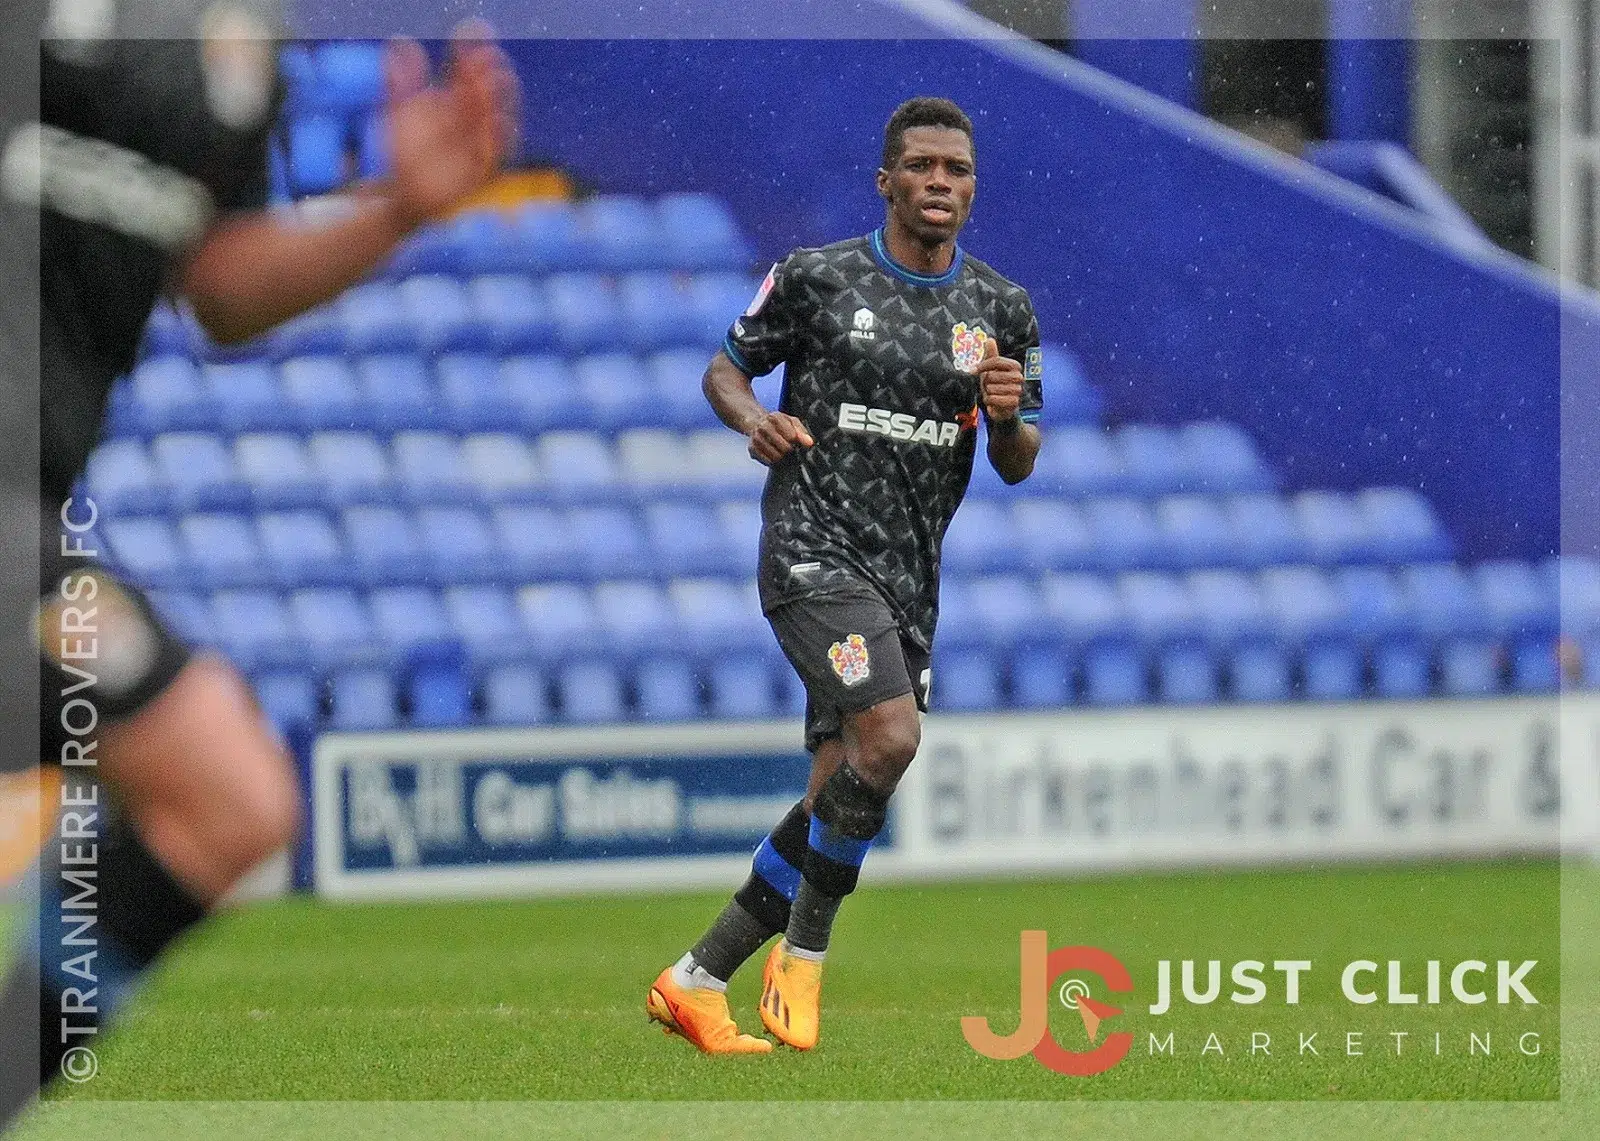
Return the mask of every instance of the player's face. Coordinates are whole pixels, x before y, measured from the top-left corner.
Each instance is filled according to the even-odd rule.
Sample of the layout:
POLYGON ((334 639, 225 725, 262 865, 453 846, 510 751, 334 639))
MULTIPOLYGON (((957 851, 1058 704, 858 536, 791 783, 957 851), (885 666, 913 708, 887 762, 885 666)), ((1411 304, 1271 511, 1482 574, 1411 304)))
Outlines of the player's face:
POLYGON ((975 190, 975 165, 969 135, 958 129, 942 127, 915 127, 905 130, 903 152, 892 169, 878 171, 878 186, 899 226, 911 236, 930 246, 952 241, 968 219, 975 190))

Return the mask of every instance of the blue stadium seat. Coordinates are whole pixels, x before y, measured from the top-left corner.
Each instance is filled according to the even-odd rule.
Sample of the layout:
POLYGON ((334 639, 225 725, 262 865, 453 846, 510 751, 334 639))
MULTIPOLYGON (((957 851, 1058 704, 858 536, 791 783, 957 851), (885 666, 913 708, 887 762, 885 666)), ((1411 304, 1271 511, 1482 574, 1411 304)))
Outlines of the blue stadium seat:
POLYGON ((757 497, 764 485, 768 469, 749 456, 747 438, 723 428, 691 432, 686 436, 685 445, 690 485, 702 495, 719 498, 742 495, 757 497))
POLYGON ((644 529, 656 572, 665 576, 688 576, 704 574, 738 574, 733 554, 710 507, 674 502, 659 502, 645 506, 642 511, 644 529))
POLYGON ((474 311, 464 286, 455 278, 439 274, 423 274, 406 278, 397 287, 408 317, 412 324, 418 349, 431 353, 444 353, 456 351, 485 352, 494 347, 494 331, 487 318, 474 311))
POLYGON ((742 238, 735 220, 724 202, 708 194, 687 192, 664 195, 656 204, 665 242, 668 264, 678 268, 696 270, 741 269, 749 264, 753 254, 742 238))
POLYGON ((1050 570, 1079 571, 1097 568, 1100 562, 1094 546, 1094 537, 1081 511, 1075 504, 1055 499, 1019 499, 1010 506, 1023 567, 1036 573, 1050 570))
POLYGON ((670 273, 649 272, 625 274, 619 282, 618 297, 626 341, 635 352, 645 353, 676 346, 700 343, 693 298, 670 273))
POLYGON ((562 720, 571 723, 603 723, 623 720, 626 712, 623 682, 615 667, 609 662, 586 660, 563 665, 556 672, 556 690, 559 695, 562 720))
POLYGON ((178 520, 177 529, 184 556, 192 568, 196 585, 205 589, 271 585, 275 580, 273 569, 266 561, 255 530, 248 516, 228 513, 187 515, 178 520))
POLYGON ((1102 566, 1111 571, 1163 567, 1173 561, 1149 507, 1142 501, 1129 498, 1115 497, 1091 500, 1084 505, 1084 516, 1094 538, 1095 550, 1102 566))
POLYGON ((135 422, 142 434, 212 429, 220 418, 220 404, 215 394, 202 382, 198 367, 188 358, 170 355, 144 359, 131 373, 131 396, 137 411, 135 422))
POLYGON ((1352 500, 1336 492, 1306 491, 1294 496, 1293 507, 1307 542, 1309 559, 1316 564, 1330 566, 1369 563, 1380 555, 1368 530, 1366 520, 1352 500))
POLYGON ((114 517, 163 512, 167 508, 170 496, 167 486, 151 461, 144 444, 136 438, 110 440, 100 444, 90 455, 85 470, 85 489, 105 516, 114 517))
POLYGON ((690 286, 699 334, 699 342, 709 353, 721 345, 735 319, 747 310, 757 293, 760 281, 739 273, 704 273, 696 276, 690 286))
POLYGON ((1206 631, 1197 606, 1183 579, 1167 574, 1148 571, 1121 574, 1116 581, 1116 589, 1134 632, 1151 649, 1176 644, 1198 644, 1205 641, 1206 631))
POLYGON ((369 112, 379 107, 385 96, 385 65, 382 48, 378 44, 352 41, 332 41, 318 46, 315 56, 316 103, 322 108, 348 116, 369 112))
POLYGON ((1088 646, 1083 652, 1084 698, 1088 704, 1100 706, 1123 706, 1142 703, 1150 699, 1149 683, 1143 659, 1135 647, 1111 643, 1088 646))
POLYGON ((501 581, 505 569, 494 539, 482 514, 475 509, 464 507, 424 507, 416 512, 417 530, 429 562, 431 575, 436 582, 443 584, 460 584, 501 581))
POLYGON ((1040 616, 1041 629, 1058 635, 1071 645, 1083 645, 1098 642, 1112 642, 1132 646, 1137 635, 1122 599, 1106 580, 1097 575, 1082 573, 1043 574, 1038 581, 1044 610, 1040 616))
POLYGON ((216 625, 216 642, 240 668, 249 671, 273 668, 303 670, 306 664, 306 643, 295 626, 290 613, 279 594, 264 590, 223 590, 212 595, 211 608, 216 625))
POLYGON ((345 546, 349 553, 355 576, 367 585, 394 585, 425 582, 432 568, 410 516, 390 505, 359 505, 346 508, 341 514, 345 546))
POLYGON ((302 424, 298 409, 285 399, 276 369, 265 361, 225 364, 207 364, 202 370, 202 378, 218 399, 218 426, 232 434, 300 430, 302 424))
POLYGON ((188 586, 193 578, 193 568, 183 557, 172 529, 165 519, 155 517, 105 518, 99 526, 109 561, 137 585, 155 588, 174 588, 188 586))
POLYGON ((308 657, 313 668, 320 670, 377 663, 384 655, 383 646, 364 602, 353 590, 334 588, 308 588, 289 592, 287 601, 294 628, 307 648, 308 657))
POLYGON ((1415 491, 1401 488, 1374 488, 1359 492, 1356 497, 1357 508, 1363 516, 1376 558, 1389 563, 1421 562, 1446 559, 1452 556, 1453 545, 1428 501, 1415 491))
POLYGON ((476 487, 468 477, 456 437, 437 431, 408 431, 396 434, 390 445, 394 471, 401 501, 418 506, 441 505, 449 506, 470 505, 478 501, 476 487))
POLYGON ((685 430, 717 427, 720 423, 710 403, 703 394, 701 381, 711 356, 703 347, 673 349, 654 354, 646 361, 645 376, 651 391, 651 400, 658 409, 663 423, 670 427, 685 430))
MULTIPOLYGON (((505 388, 502 370, 494 360, 484 355, 457 353, 442 357, 435 363, 439 379, 438 397, 442 404, 443 422, 458 431, 469 432, 518 430, 524 427, 526 420, 523 404, 505 388)), ((440 412, 435 411, 432 426, 437 426, 441 419, 440 412)))
POLYGON ((1266 493, 1245 493, 1227 497, 1224 504, 1232 532, 1235 564, 1244 567, 1263 567, 1296 563, 1308 558, 1309 550, 1298 519, 1287 503, 1275 495, 1266 493))
POLYGON ((1040 628, 1040 616, 1044 605, 1038 589, 1030 579, 1010 574, 996 574, 967 579, 965 604, 984 627, 986 644, 1007 650, 1022 644, 1054 644, 1056 640, 1052 632, 1040 628))
POLYGON ((619 507, 575 507, 567 517, 587 575, 595 579, 627 578, 637 575, 650 575, 654 567, 645 533, 635 512, 619 507))
POLYGON ((313 468, 318 474, 328 503, 338 507, 390 501, 394 495, 393 479, 386 454, 374 438, 364 432, 318 432, 309 438, 308 451, 313 468))
POLYGON ((531 271, 545 273, 587 269, 592 265, 587 248, 578 231, 575 208, 569 203, 562 201, 537 201, 524 204, 513 215, 512 227, 515 247, 531 271))
POLYGON ((1539 569, 1559 600, 1561 630, 1569 660, 1564 665, 1564 672, 1571 684, 1600 689, 1600 564, 1590 557, 1570 555, 1546 560, 1539 569))
POLYGON ((1044 492, 1057 492, 1075 497, 1116 494, 1132 488, 1131 478, 1124 468, 1121 454, 1107 433, 1096 427, 1070 425, 1052 429, 1042 448, 1035 468, 1034 479, 1044 492))
POLYGON ((545 583, 525 586, 517 591, 515 605, 520 628, 526 631, 527 652, 534 660, 556 663, 582 657, 597 656, 605 637, 589 590, 570 583, 545 583))
POLYGON ((667 264, 667 249, 660 219, 654 207, 643 199, 631 195, 611 194, 597 196, 580 204, 578 211, 580 228, 597 268, 610 272, 661 268, 667 264))
POLYGON ((421 586, 401 586, 375 589, 368 594, 368 602, 377 636, 392 663, 401 664, 411 661, 418 652, 460 645, 440 599, 433 589, 421 586))
POLYGON ((665 656, 680 651, 683 636, 677 624, 675 611, 662 588, 652 583, 640 581, 605 581, 595 585, 592 594, 595 615, 603 641, 602 647, 612 658, 636 661, 652 656, 665 656))
POLYGON ((1173 565, 1188 568, 1228 566, 1235 561, 1234 536, 1220 502, 1216 498, 1194 495, 1164 497, 1155 506, 1155 520, 1161 536, 1161 544, 1173 565))
MULTIPOLYGON (((584 405, 566 362, 555 356, 524 356, 505 359, 500 365, 500 392, 517 407, 520 429, 530 435, 558 429, 568 430, 594 427, 591 411, 584 405)), ((451 405, 451 412, 459 423, 466 414, 462 405, 451 405)), ((473 393, 455 395, 444 393, 446 400, 466 400, 470 405, 473 393)))
POLYGON ((1276 702, 1288 700, 1292 692, 1290 661, 1282 646, 1271 642, 1253 641, 1240 646, 1232 652, 1229 662, 1230 691, 1235 700, 1249 702, 1276 702))
POLYGON ((1046 398, 1040 423, 1048 430, 1058 426, 1073 424, 1089 426, 1099 425, 1104 411, 1104 400, 1100 392, 1089 383, 1075 354, 1059 345, 1041 345, 1044 393, 1046 398))
POLYGON ((285 88, 285 111, 299 115, 308 111, 320 109, 316 62, 310 46, 289 41, 280 48, 278 58, 279 71, 285 88))
POLYGON ((449 586, 442 591, 442 598, 452 626, 466 651, 469 663, 480 668, 501 663, 526 661, 539 644, 539 633, 534 631, 532 641, 508 590, 496 585, 449 586))
POLYGON ((1217 663, 1208 647, 1195 643, 1183 643, 1162 647, 1155 655, 1156 688, 1162 701, 1173 704, 1203 704, 1215 702, 1218 698, 1220 686, 1217 663))
POLYGON ((460 451, 464 476, 474 489, 477 497, 488 503, 515 503, 532 501, 543 497, 543 481, 532 451, 520 436, 507 433, 470 434, 462 440, 460 451))
POLYGON ((260 674, 254 678, 252 683, 259 703, 268 717, 281 731, 286 732, 292 727, 314 728, 320 719, 320 698, 315 679, 305 673, 285 670, 277 670, 260 674))
POLYGON ((286 588, 345 585, 351 582, 353 568, 333 526, 322 512, 309 510, 264 513, 256 518, 261 550, 278 583, 286 588))
POLYGON ((491 510, 490 517, 495 543, 508 578, 523 582, 536 582, 579 576, 584 568, 565 511, 538 505, 504 505, 491 510))
POLYGON ((554 275, 547 280, 547 297, 556 323, 558 343, 566 353, 575 354, 608 350, 620 346, 625 340, 620 309, 614 291, 603 277, 591 274, 565 273, 554 275))
POLYGON ((636 357, 619 353, 604 353, 586 356, 574 363, 572 370, 580 398, 591 408, 594 426, 602 431, 615 432, 630 428, 662 426, 662 410, 654 403, 643 365, 636 357))
POLYGON ((330 356, 312 356, 287 359, 280 368, 284 398, 297 410, 299 423, 308 431, 320 431, 371 427, 372 416, 355 383, 354 375, 343 359, 330 356))
POLYGON ((654 657, 639 663, 633 672, 639 718, 650 721, 685 721, 702 717, 699 680, 689 662, 677 657, 654 657))
POLYGON ((1002 707, 1001 664, 997 653, 988 647, 970 646, 959 651, 936 644, 932 673, 933 692, 930 705, 940 711, 967 712, 993 710, 1002 707))
POLYGON ((1217 493, 1270 492, 1276 488, 1276 479, 1261 460, 1248 436, 1235 424, 1224 422, 1196 422, 1184 426, 1178 433, 1178 446, 1184 457, 1183 464, 1189 475, 1191 489, 1198 492, 1217 493))
POLYGON ((358 285, 344 293, 338 303, 339 318, 344 330, 344 350, 352 356, 407 353, 417 349, 417 336, 401 294, 391 282, 375 281, 358 285))
POLYGON ((206 432, 165 433, 153 439, 150 450, 152 461, 161 481, 170 491, 170 507, 176 511, 219 510, 241 510, 249 507, 251 500, 250 490, 234 468, 232 455, 219 437, 206 432))
POLYGON ((1479 638, 1460 637, 1445 639, 1438 649, 1439 683, 1441 692, 1450 696, 1488 696, 1500 692, 1500 660, 1496 643, 1479 638))
POLYGON ((474 719, 471 682, 466 668, 464 655, 460 647, 436 645, 420 648, 413 653, 410 668, 405 677, 405 703, 409 710, 409 723, 416 728, 453 728, 469 725, 474 719))
POLYGON ((290 120, 288 127, 288 175, 292 191, 297 196, 325 194, 341 186, 347 179, 343 124, 338 118, 326 115, 308 115, 290 120))
POLYGON ((538 461, 552 496, 567 501, 611 498, 618 484, 616 461, 612 450, 602 438, 587 432, 552 431, 541 436, 535 446, 538 453, 538 461))
POLYGON ((1171 494, 1188 490, 1195 482, 1186 464, 1186 455, 1178 445, 1177 434, 1171 429, 1153 425, 1132 424, 1124 427, 1115 434, 1114 446, 1120 454, 1123 470, 1126 474, 1131 492, 1149 496, 1171 494))
POLYGON ((1346 567, 1333 572, 1333 581, 1342 598, 1347 614, 1348 627, 1354 635, 1369 645, 1396 639, 1415 639, 1417 632, 1416 616, 1407 596, 1389 571, 1381 567, 1346 567))
POLYGON ((142 408, 135 397, 131 375, 124 375, 115 380, 107 393, 102 436, 104 440, 147 436, 150 430, 142 408))
POLYGON ((493 274, 476 277, 468 285, 469 303, 488 325, 493 349, 501 355, 551 351, 558 346, 557 324, 542 290, 524 274, 493 274))
POLYGON ((778 715, 777 693, 770 660, 757 653, 742 653, 711 659, 707 669, 707 693, 709 714, 715 718, 729 720, 752 720, 772 718, 778 715))
POLYGON ((328 728, 338 731, 378 731, 396 728, 400 722, 395 677, 386 670, 367 667, 341 670, 328 677, 328 688, 330 703, 328 728))
POLYGON ((940 566, 952 573, 960 575, 1010 571, 1020 568, 1022 552, 1013 514, 1006 506, 980 500, 968 500, 958 509, 945 535, 940 566))
POLYGON ((1458 636, 1487 640, 1490 632, 1489 617, 1473 581, 1461 567, 1447 563, 1430 563, 1403 567, 1398 574, 1422 633, 1436 639, 1458 636))
POLYGON ((249 488, 252 505, 258 510, 277 510, 317 506, 324 500, 317 472, 312 469, 307 451, 299 437, 281 433, 251 433, 236 437, 233 446, 234 467, 249 488))
POLYGON ((196 341, 197 330, 190 315, 165 302, 159 302, 153 307, 142 336, 140 348, 140 358, 168 355, 191 357, 199 350, 196 341))
POLYGON ((1472 573, 1488 616, 1490 628, 1498 640, 1510 669, 1512 687, 1520 692, 1544 692, 1559 688, 1560 670, 1558 647, 1560 599, 1548 577, 1525 563, 1500 560, 1481 564, 1472 573))
POLYGON ((1363 688, 1361 651, 1352 641, 1315 642, 1306 648, 1302 663, 1305 697, 1314 700, 1347 700, 1360 696, 1363 688))
POLYGON ((374 113, 367 117, 358 130, 357 153, 358 174, 362 179, 375 180, 391 172, 392 164, 386 119, 381 113, 374 113))
POLYGON ((1260 572, 1259 581, 1267 611, 1272 617, 1277 635, 1288 645, 1301 646, 1320 641, 1338 642, 1350 639, 1349 618, 1345 601, 1323 570, 1308 566, 1271 567, 1260 572))
POLYGON ((1425 644, 1420 639, 1394 639, 1379 643, 1372 651, 1374 692, 1381 697, 1400 699, 1422 697, 1428 694, 1431 686, 1429 653, 1425 644))
POLYGON ((658 428, 639 428, 620 433, 615 441, 622 481, 633 494, 642 498, 651 498, 674 493, 691 493, 698 489, 690 469, 684 438, 679 432, 658 428))
POLYGON ((529 726, 542 724, 550 720, 547 679, 540 671, 524 663, 514 663, 489 669, 482 678, 481 687, 484 722, 499 726, 529 726))
POLYGON ((1060 646, 1023 646, 1014 655, 1011 662, 1013 704, 1024 709, 1059 708, 1071 704, 1073 697, 1072 666, 1067 654, 1060 646))
POLYGON ((187 590, 159 591, 146 591, 152 607, 164 623, 187 642, 197 645, 213 644, 216 633, 216 625, 209 601, 206 597, 187 590))
POLYGON ((730 550, 733 564, 742 570, 755 567, 758 559, 760 535, 762 526, 759 503, 748 500, 731 500, 719 504, 716 509, 719 525, 730 550))
POLYGON ((1273 622, 1260 589, 1252 577, 1241 571, 1230 569, 1193 570, 1186 577, 1187 592, 1194 605, 1195 616, 1213 646, 1224 649, 1270 641, 1275 635, 1273 622))
POLYGON ((673 579, 667 586, 667 593, 686 653, 713 665, 723 660, 755 656, 774 666, 780 662, 781 654, 763 616, 753 581, 738 583, 719 579, 673 579))
POLYGON ((275 327, 269 335, 265 346, 267 354, 274 360, 281 361, 298 357, 328 356, 343 353, 345 344, 345 329, 335 304, 329 303, 302 313, 275 327))
POLYGON ((391 433, 411 429, 438 427, 441 417, 440 401, 421 358, 411 354, 368 357, 356 361, 355 374, 359 398, 364 405, 363 417, 377 432, 391 433))

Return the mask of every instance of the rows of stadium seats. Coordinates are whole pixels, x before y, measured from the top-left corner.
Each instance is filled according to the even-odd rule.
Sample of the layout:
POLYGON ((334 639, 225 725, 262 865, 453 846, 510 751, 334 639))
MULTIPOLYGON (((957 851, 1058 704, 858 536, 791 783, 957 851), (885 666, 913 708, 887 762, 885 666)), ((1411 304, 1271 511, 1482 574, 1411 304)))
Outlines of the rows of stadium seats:
MULTIPOLYGON (((1174 703, 1549 692, 1559 685, 1557 597, 1561 597, 1591 685, 1600 680, 1600 565, 1572 559, 1539 566, 1497 561, 1467 571, 1448 563, 1324 570, 1307 566, 1165 574, 948 577, 934 675, 937 707, 954 711, 1121 705, 1156 700, 1174 703)), ((760 617, 753 582, 683 577, 662 583, 641 580, 496 586, 268 589, 153 592, 156 605, 195 640, 218 646, 256 677, 269 712, 283 720, 330 718, 334 727, 687 719, 707 716, 756 718, 799 712, 805 698, 760 617)))

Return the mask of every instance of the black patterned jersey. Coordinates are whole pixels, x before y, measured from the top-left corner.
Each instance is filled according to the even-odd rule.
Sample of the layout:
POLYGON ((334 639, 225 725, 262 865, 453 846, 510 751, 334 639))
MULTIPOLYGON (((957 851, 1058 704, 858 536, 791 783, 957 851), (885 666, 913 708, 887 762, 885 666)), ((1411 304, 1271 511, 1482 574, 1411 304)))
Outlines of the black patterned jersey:
POLYGON ((847 576, 867 580, 894 610, 905 638, 930 649, 937 618, 940 543, 970 481, 980 416, 975 368, 993 337, 1001 354, 1024 362, 1023 420, 1036 421, 1043 402, 1038 325, 1027 292, 958 247, 949 271, 937 276, 919 275, 892 261, 879 232, 816 249, 798 249, 771 270, 751 306, 729 331, 723 350, 741 371, 756 377, 786 365, 780 409, 804 422, 816 445, 796 450, 772 468, 763 493, 760 586, 763 608, 839 588, 847 576))

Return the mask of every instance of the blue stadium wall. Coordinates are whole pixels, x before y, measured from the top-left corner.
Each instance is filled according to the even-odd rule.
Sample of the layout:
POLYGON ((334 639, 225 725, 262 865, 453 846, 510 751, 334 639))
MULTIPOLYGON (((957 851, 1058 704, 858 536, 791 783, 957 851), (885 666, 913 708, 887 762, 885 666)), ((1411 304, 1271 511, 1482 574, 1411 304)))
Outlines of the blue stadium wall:
MULTIPOLYGON (((1600 549, 1600 527, 1585 490, 1600 481, 1592 455, 1593 402, 1572 394, 1562 457, 1562 302, 1553 281, 1509 255, 1458 250, 1404 210, 1064 57, 1007 37, 947 5, 811 0, 753 18, 750 4, 646 2, 623 23, 562 2, 540 6, 536 21, 513 5, 487 0, 480 7, 508 35, 617 37, 523 39, 509 45, 524 84, 529 153, 559 161, 601 188, 623 191, 711 190, 729 199, 765 258, 865 231, 882 218, 872 184, 884 121, 899 100, 920 92, 952 96, 975 117, 981 189, 967 247, 1031 289, 1047 336, 1073 347, 1106 393, 1112 416, 1173 423, 1218 415, 1247 426, 1292 487, 1413 486, 1434 501, 1465 558, 1538 557, 1562 547, 1560 477, 1568 474, 1567 551, 1600 549), (957 42, 951 34, 986 29, 991 38, 957 42)), ((1567 302, 1569 386, 1600 374, 1600 303, 1588 295, 1567 302)), ((302 18, 309 31, 367 33, 385 26, 437 33, 395 1, 364 6, 356 28, 341 1, 302 18)))

